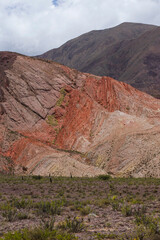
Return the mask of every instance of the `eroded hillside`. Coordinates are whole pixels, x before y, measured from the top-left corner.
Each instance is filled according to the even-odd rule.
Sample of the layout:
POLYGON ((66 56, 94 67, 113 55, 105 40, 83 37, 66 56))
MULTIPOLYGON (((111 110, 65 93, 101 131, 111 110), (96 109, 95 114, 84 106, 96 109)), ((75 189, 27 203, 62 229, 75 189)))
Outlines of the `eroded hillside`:
POLYGON ((45 61, 7 52, 0 52, 0 77, 1 81, 0 92, 0 139, 1 169, 17 173, 49 175, 48 174, 56 175, 93 176, 110 172, 115 175, 151 176, 158 177, 160 174, 159 168, 160 160, 160 101, 150 96, 135 89, 127 84, 120 82, 108 77, 99 77, 89 74, 82 73, 51 61, 45 61))

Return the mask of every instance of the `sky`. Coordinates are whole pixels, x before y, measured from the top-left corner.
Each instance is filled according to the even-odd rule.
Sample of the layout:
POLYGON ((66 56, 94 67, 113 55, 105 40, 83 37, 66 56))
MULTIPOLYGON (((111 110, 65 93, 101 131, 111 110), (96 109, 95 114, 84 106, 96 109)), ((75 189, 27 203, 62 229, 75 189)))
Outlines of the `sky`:
POLYGON ((113 27, 123 22, 134 22, 158 25, 160 25, 160 0, 85 0, 0 0, 0 51, 12 51, 17 52, 31 56, 37 55, 45 52, 51 49, 59 47, 67 41, 91 30, 98 30, 113 27))

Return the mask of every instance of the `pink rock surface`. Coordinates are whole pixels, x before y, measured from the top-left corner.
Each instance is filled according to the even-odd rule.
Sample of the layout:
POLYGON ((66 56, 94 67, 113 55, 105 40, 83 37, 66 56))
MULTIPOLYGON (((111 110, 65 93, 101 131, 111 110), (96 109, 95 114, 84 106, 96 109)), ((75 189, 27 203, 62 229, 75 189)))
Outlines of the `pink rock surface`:
POLYGON ((42 174, 69 175, 71 171, 74 176, 83 176, 83 172, 87 175, 86 169, 88 169, 88 176, 92 176, 110 172, 115 175, 126 176, 130 175, 137 176, 152 176, 159 177, 160 173, 159 169, 160 159, 159 149, 160 143, 160 100, 154 98, 133 88, 127 84, 120 82, 108 77, 100 77, 89 74, 82 73, 51 61, 45 61, 27 57, 13 53, 0 52, 0 58, 1 64, 0 79, 0 145, 1 169, 7 170, 6 166, 9 160, 14 166, 13 168, 16 173, 22 173, 22 166, 28 167, 28 174, 42 174), (68 163, 63 167, 65 158, 68 163), (77 167, 73 167, 76 163, 77 167))

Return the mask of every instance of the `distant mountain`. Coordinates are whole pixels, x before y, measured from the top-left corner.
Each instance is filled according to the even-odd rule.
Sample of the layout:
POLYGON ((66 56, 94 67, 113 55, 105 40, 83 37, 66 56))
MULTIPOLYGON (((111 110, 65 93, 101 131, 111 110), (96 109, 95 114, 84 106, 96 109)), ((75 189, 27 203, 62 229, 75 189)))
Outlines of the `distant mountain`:
POLYGON ((0 52, 0 170, 5 172, 14 171, 15 174, 23 174, 65 176, 94 176, 108 173, 118 176, 127 176, 142 177, 147 176, 160 177, 160 100, 156 99, 149 95, 138 90, 123 82, 117 81, 108 77, 99 77, 91 74, 83 73, 52 61, 32 58, 9 52, 0 52))
POLYGON ((60 47, 49 51, 39 56, 38 57, 55 61, 84 72, 102 76, 109 76, 121 81, 128 83, 140 90, 148 93, 160 99, 160 28, 156 26, 136 23, 124 23, 112 28, 106 30, 92 31, 74 39, 69 41, 60 47))

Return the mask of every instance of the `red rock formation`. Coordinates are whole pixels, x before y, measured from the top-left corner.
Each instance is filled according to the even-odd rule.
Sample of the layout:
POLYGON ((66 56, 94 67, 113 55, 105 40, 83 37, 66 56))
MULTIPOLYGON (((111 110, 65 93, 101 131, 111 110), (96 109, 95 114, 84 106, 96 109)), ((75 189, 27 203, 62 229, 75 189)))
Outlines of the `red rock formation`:
POLYGON ((38 170, 44 175, 49 173, 60 174, 70 174, 68 169, 72 169, 75 175, 79 174, 79 170, 72 168, 71 164, 76 162, 81 169, 88 167, 90 176, 101 173, 111 171, 115 174, 139 174, 143 172, 143 176, 147 174, 158 176, 159 172, 155 174, 155 167, 153 167, 153 171, 149 172, 144 171, 142 162, 147 162, 148 156, 143 153, 150 149, 149 155, 150 161, 155 157, 155 166, 159 163, 159 154, 158 152, 159 138, 155 139, 155 133, 160 134, 160 101, 146 94, 141 92, 126 84, 107 77, 98 77, 93 75, 81 73, 59 64, 49 61, 45 61, 10 53, 0 53, 1 67, 0 77, 1 81, 0 116, 0 148, 1 160, 10 159, 15 164, 15 171, 22 172, 22 166, 26 166, 29 170, 28 173, 38 174, 38 170), (68 160, 67 172, 61 170, 61 159, 66 156, 68 160), (149 146, 150 139, 145 144, 145 139, 149 132, 154 141, 154 148, 149 146), (132 154, 132 150, 136 151, 138 160, 135 160, 132 154), (95 168, 85 165, 89 161, 95 168), (140 150, 139 140, 143 146, 143 150, 140 150), (140 173, 135 168, 140 165, 140 173), (125 148, 126 156, 122 155, 125 148), (140 140, 139 135, 145 136, 140 140), (83 152, 85 154, 81 154, 75 151, 83 152), (54 161, 58 161, 56 166, 54 161), (60 152, 55 149, 61 149, 60 152))

